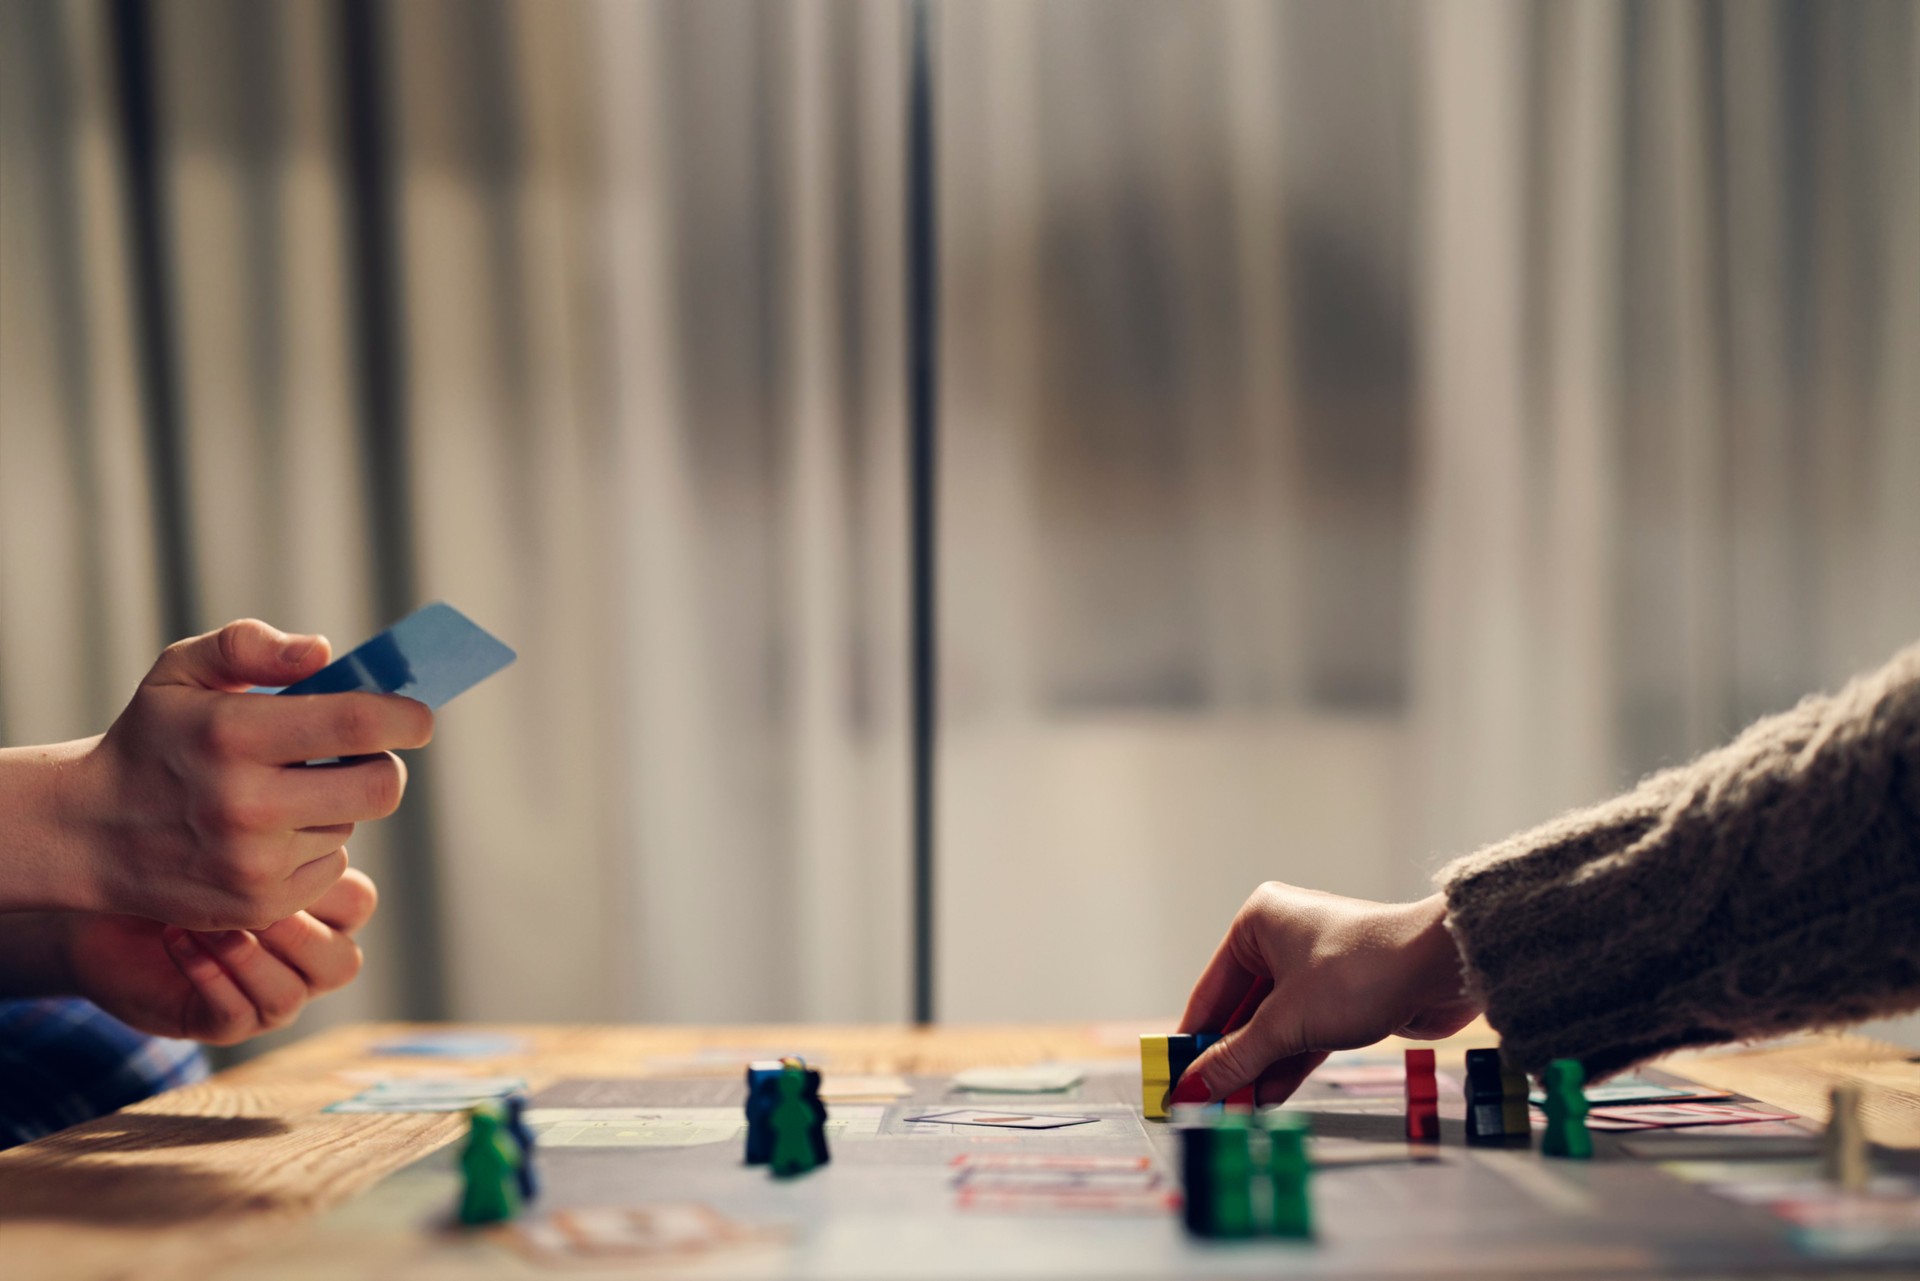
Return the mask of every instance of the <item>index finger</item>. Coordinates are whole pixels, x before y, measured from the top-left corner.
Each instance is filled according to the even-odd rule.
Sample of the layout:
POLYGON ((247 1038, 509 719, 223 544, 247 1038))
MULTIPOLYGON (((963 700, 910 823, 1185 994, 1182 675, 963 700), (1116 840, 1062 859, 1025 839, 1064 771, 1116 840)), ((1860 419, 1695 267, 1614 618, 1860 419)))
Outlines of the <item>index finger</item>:
POLYGON ((278 764, 367 755, 390 750, 423 746, 432 738, 433 714, 423 703, 400 696, 360 692, 275 696, 244 695, 251 705, 244 710, 255 759, 278 764))
POLYGON ((1271 981, 1268 976, 1251 971, 1236 957, 1231 930, 1220 944, 1194 987, 1178 1027, 1179 1032, 1225 1031, 1227 1022, 1245 1006, 1249 1014, 1260 998, 1252 995, 1262 982, 1270 991, 1271 981))

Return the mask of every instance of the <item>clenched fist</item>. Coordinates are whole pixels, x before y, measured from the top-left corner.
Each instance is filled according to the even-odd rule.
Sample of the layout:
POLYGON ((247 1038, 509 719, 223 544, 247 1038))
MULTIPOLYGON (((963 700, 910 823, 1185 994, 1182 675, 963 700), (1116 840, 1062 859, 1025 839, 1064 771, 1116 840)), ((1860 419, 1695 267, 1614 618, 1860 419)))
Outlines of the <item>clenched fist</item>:
POLYGON ((200 934, 132 916, 58 913, 51 918, 62 929, 72 990, 139 1031, 224 1045, 289 1025, 312 998, 345 986, 358 974, 363 957, 352 935, 371 918, 377 901, 373 882, 351 869, 310 906, 258 931, 234 930, 200 934))

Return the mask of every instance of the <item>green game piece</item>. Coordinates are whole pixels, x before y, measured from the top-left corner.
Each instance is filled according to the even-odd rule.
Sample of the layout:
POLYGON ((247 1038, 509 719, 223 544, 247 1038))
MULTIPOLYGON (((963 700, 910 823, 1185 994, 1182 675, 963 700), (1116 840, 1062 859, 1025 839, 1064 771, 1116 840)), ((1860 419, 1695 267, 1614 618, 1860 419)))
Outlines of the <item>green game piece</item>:
POLYGON ((779 1177, 792 1177, 810 1172, 817 1164, 811 1133, 815 1113, 804 1097, 806 1082, 806 1069, 789 1065, 783 1069, 776 1083, 777 1099, 768 1116, 768 1122, 774 1134, 770 1162, 772 1173, 779 1177))
POLYGON ((1544 1079, 1546 1123, 1542 1139, 1543 1155, 1575 1159, 1591 1159, 1593 1152, 1592 1138, 1585 1121, 1589 1106, 1583 1090, 1585 1078, 1582 1063, 1571 1059, 1556 1059, 1549 1064, 1544 1079))
POLYGON ((521 1208, 518 1172, 519 1151, 505 1130, 503 1110, 496 1104, 485 1104, 469 1111, 469 1137, 459 1159, 465 1185, 458 1213, 461 1224, 476 1225, 507 1221, 515 1217, 521 1208))
POLYGON ((1213 1115, 1209 1121, 1213 1131, 1212 1150, 1211 1189, 1213 1200, 1212 1235, 1216 1237, 1245 1237, 1253 1234, 1251 1136, 1246 1114, 1229 1112, 1213 1115))
POLYGON ((1271 1235, 1303 1239, 1313 1237, 1309 1183, 1311 1167, 1305 1143, 1311 1128, 1306 1117, 1296 1113, 1270 1112, 1260 1118, 1268 1140, 1268 1172, 1271 1185, 1271 1235))

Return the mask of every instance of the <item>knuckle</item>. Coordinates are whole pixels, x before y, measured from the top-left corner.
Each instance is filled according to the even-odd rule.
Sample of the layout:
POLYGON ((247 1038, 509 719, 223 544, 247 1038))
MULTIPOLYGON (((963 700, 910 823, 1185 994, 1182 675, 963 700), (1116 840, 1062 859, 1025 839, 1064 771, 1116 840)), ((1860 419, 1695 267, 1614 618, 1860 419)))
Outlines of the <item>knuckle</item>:
POLYGON ((270 806, 265 798, 248 789, 230 784, 216 789, 210 800, 209 808, 211 821, 214 830, 230 837, 261 831, 272 826, 270 806))
POLYGON ((248 896, 249 900, 256 903, 265 903, 278 887, 280 880, 276 870, 262 860, 244 856, 233 860, 231 875, 233 883, 248 896))
POLYGON ((336 850, 302 866, 287 883, 287 910, 281 913, 282 918, 293 915, 334 894, 347 869, 344 850, 336 850))
POLYGON ((155 666, 168 665, 177 665, 190 659, 192 647, 196 644, 197 638, 185 638, 171 643, 164 647, 155 666))
POLYGON ((296 1018, 304 1004, 304 997, 293 994, 278 994, 258 1000, 257 1006, 263 1022, 269 1028, 284 1027, 296 1018))
POLYGON ((1220 1042, 1214 1049, 1212 1057, 1209 1061, 1207 1075, 1210 1080, 1217 1078, 1239 1078, 1243 1073, 1245 1062, 1242 1037, 1220 1042))
POLYGON ((188 825, 202 845, 211 847, 227 861, 233 861, 237 854, 235 837, 241 832, 235 824, 232 799, 223 788, 209 788, 190 800, 187 815, 188 825))
POLYGON ((1221 1082, 1231 1082, 1234 1087, 1257 1080, 1276 1058, 1264 1047, 1246 1039, 1239 1044, 1226 1049, 1221 1056, 1222 1069, 1216 1074, 1221 1082))
POLYGON ((229 915, 236 919, 223 923, 222 928, 253 929, 277 919, 281 914, 283 891, 278 878, 272 871, 250 860, 229 863, 224 872, 224 879, 231 903, 229 915))
POLYGON ((233 760, 245 758, 248 746, 245 726, 233 702, 225 698, 215 698, 200 725, 200 746, 207 755, 220 760, 233 760))
MULTIPOLYGON (((237 930, 258 931, 275 921, 281 913, 280 894, 274 889, 249 883, 245 885, 235 885, 231 897, 231 907, 220 924, 221 930, 237 930)), ((246 879, 252 880, 250 872, 246 879)))
POLYGON ((348 695, 340 700, 342 704, 337 713, 336 728, 343 742, 358 750, 370 745, 377 739, 378 721, 375 707, 367 698, 348 695))
POLYGON ((216 646, 222 661, 230 667, 236 666, 244 662, 248 638, 264 626, 256 619, 242 619, 231 622, 220 628, 216 635, 216 646))
POLYGON ((1287 888, 1283 883, 1276 881, 1268 881, 1259 885, 1249 897, 1242 910, 1245 916, 1260 916, 1271 912, 1280 906, 1285 899, 1287 888))

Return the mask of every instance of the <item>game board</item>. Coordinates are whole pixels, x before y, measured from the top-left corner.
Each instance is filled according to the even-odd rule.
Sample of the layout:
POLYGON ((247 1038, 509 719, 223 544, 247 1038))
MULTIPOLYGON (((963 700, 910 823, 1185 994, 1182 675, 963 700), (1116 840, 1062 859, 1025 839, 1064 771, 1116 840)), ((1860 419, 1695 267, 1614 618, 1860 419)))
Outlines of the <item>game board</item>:
POLYGON ((1403 1140, 1404 1105, 1391 1094, 1312 1080, 1288 1106, 1312 1115, 1316 1164, 1312 1195, 1318 1238, 1311 1242, 1195 1242, 1184 1235, 1170 1195, 1178 1166, 1172 1129, 1141 1117, 1138 1074, 1119 1069, 1039 1100, 1000 1101, 1010 1110, 1088 1115, 1094 1121, 1059 1129, 1002 1131, 908 1121, 929 1111, 981 1105, 944 1078, 910 1078, 912 1094, 886 1103, 832 1106, 832 1165, 790 1182, 742 1164, 742 1086, 736 1079, 564 1081, 536 1095, 529 1118, 541 1142, 542 1198, 517 1224, 475 1231, 447 1227, 459 1184, 452 1147, 432 1153, 321 1220, 292 1248, 247 1261, 246 1276, 533 1276, 600 1267, 650 1275, 843 1277, 1454 1276, 1638 1275, 1849 1270, 1862 1265, 1920 1267, 1920 1173, 1908 1154, 1882 1154, 1878 1182, 1866 1197, 1838 1198, 1819 1183, 1812 1131, 1773 1122, 1752 1138, 1696 1130, 1595 1133, 1594 1161, 1547 1160, 1536 1149, 1473 1149, 1465 1145, 1459 1086, 1441 1087, 1442 1143, 1411 1151, 1403 1140), (1086 1193, 1062 1196, 1049 1164, 1071 1166, 1086 1193), (583 1235, 595 1241, 596 1261, 570 1262, 583 1235))

